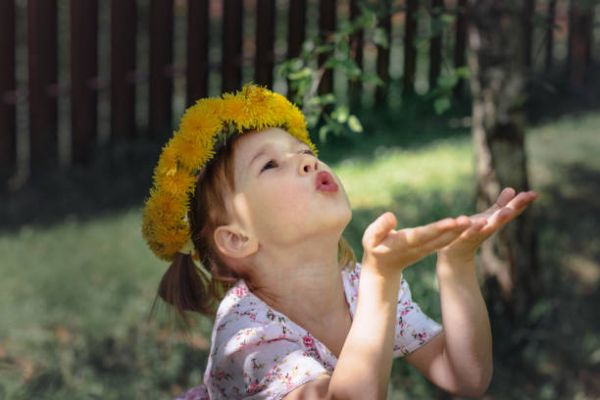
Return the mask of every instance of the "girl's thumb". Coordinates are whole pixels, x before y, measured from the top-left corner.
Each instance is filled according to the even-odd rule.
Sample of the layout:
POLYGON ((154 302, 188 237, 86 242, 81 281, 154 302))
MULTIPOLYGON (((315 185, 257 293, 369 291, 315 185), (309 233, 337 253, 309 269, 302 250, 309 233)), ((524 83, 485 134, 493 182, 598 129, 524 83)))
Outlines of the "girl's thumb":
POLYGON ((365 231, 363 238, 363 245, 371 246, 373 247, 377 245, 383 241, 387 236, 391 230, 395 228, 397 224, 397 220, 395 216, 392 212, 386 212, 380 216, 373 222, 369 225, 365 231))

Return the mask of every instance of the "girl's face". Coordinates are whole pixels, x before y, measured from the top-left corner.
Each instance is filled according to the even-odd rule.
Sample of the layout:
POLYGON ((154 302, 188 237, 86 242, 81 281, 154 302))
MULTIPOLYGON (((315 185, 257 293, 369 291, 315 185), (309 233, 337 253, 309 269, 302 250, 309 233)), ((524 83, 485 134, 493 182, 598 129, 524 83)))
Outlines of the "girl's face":
POLYGON ((234 161, 235 191, 232 196, 230 204, 236 219, 251 232, 255 235, 261 245, 284 245, 307 239, 316 238, 320 235, 340 235, 351 219, 351 207, 346 193, 340 181, 329 167, 314 156, 308 146, 280 128, 270 128, 263 131, 244 135, 236 142, 234 161))

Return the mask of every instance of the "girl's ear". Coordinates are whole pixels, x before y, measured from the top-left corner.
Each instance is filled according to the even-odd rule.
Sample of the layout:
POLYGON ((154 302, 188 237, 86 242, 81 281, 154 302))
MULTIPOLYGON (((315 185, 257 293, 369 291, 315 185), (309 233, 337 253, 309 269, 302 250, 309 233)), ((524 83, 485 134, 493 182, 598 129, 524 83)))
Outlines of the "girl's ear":
POLYGON ((247 234, 236 225, 234 223, 229 225, 219 226, 214 233, 214 237, 215 243, 218 249, 223 255, 236 259, 244 258, 253 254, 258 250, 258 244, 256 239, 250 235, 247 234))

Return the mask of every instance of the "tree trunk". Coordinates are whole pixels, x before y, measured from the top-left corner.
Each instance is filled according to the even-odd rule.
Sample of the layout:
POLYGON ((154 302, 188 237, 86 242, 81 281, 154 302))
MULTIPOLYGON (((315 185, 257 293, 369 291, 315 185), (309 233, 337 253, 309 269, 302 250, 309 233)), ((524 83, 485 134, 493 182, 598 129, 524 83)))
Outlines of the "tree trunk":
MULTIPOLYGON (((528 190, 527 161, 524 140, 526 125, 524 107, 526 63, 523 45, 522 2, 497 0, 469 0, 468 18, 469 22, 468 37, 469 52, 468 61, 471 72, 471 88, 473 100, 472 119, 473 123, 472 130, 476 157, 477 207, 480 212, 493 205, 502 188, 509 186, 518 191, 528 190)), ((534 231, 530 213, 526 212, 484 243, 481 250, 480 263, 485 294, 492 317, 502 315, 514 323, 524 316, 539 294, 541 289, 538 273, 534 231)))

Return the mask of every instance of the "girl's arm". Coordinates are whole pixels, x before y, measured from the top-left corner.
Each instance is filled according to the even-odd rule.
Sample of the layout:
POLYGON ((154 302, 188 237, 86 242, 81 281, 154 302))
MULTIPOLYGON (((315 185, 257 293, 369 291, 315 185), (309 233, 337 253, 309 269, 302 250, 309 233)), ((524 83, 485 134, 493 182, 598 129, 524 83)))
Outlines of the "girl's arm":
POLYGON ((477 250, 481 243, 500 228, 523 212, 538 196, 533 192, 523 192, 517 195, 513 189, 507 188, 500 194, 496 203, 483 213, 472 216, 472 226, 461 235, 458 239, 439 251, 436 269, 439 285, 444 333, 433 339, 421 348, 406 357, 408 361, 439 387, 458 394, 474 396, 481 395, 488 387, 492 374, 492 343, 490 326, 487 311, 477 279, 474 259, 477 250))
POLYGON ((475 273, 475 262, 453 265, 451 261, 440 258, 437 265, 437 273, 439 285, 444 332, 414 352, 406 356, 406 360, 414 366, 431 381, 444 390, 458 395, 469 396, 481 396, 486 390, 492 377, 492 342, 491 331, 487 311, 475 273))
POLYGON ((392 363, 397 301, 402 269, 435 250, 442 247, 454 240, 471 224, 468 217, 450 218, 421 227, 395 231, 396 220, 392 213, 386 213, 368 227, 363 238, 364 255, 362 264, 357 307, 352 324, 334 371, 330 377, 325 376, 301 386, 288 394, 285 399, 386 399, 392 363))

